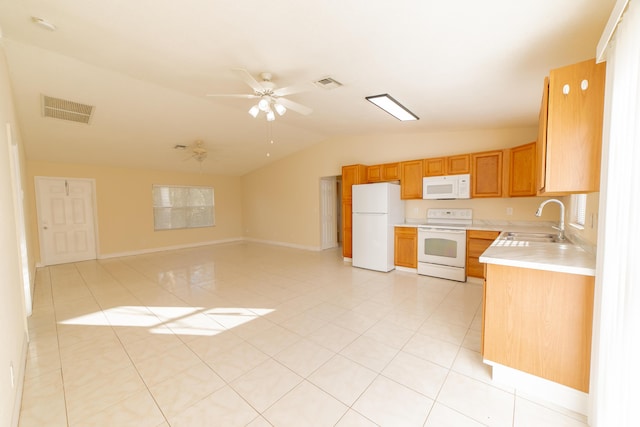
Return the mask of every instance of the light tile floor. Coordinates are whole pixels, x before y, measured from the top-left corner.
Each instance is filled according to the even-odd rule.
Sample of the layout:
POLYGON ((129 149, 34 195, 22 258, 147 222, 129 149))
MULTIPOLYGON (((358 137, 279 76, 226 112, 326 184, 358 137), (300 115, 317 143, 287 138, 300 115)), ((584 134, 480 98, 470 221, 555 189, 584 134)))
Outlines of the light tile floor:
POLYGON ((404 272, 379 273, 355 268, 343 262, 339 250, 312 252, 255 243, 237 243, 106 260, 85 262, 42 268, 37 271, 33 316, 29 320, 30 340, 20 422, 20 427, 91 426, 254 426, 426 426, 430 427, 499 426, 585 426, 584 417, 555 409, 552 404, 529 401, 512 390, 492 384, 489 367, 483 365, 479 354, 482 286, 435 279, 404 272))

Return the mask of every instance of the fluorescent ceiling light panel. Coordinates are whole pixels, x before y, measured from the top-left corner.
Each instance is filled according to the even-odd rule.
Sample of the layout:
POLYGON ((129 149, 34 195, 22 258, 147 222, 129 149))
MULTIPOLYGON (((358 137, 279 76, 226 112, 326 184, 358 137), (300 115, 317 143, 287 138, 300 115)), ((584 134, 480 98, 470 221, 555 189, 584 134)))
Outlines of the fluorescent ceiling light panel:
POLYGON ((383 94, 379 95, 371 96, 364 98, 393 116, 402 121, 408 121, 419 120, 419 117, 418 117, 388 94, 383 94))

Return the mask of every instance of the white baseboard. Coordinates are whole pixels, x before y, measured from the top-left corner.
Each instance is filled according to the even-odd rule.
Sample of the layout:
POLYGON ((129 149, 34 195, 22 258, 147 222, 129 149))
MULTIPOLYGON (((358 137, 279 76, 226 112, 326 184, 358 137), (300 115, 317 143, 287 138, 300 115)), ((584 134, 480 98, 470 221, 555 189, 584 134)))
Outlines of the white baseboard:
POLYGON ((404 272, 417 274, 417 268, 410 268, 396 265, 395 268, 395 270, 404 272))
POLYGON ((251 238, 246 238, 246 237, 242 240, 250 242, 267 244, 271 245, 282 246, 297 249, 312 251, 320 251, 323 250, 319 247, 294 244, 283 242, 276 241, 266 240, 251 238))
POLYGON ((98 254, 97 259, 106 259, 139 255, 158 252, 192 248, 204 246, 215 245, 229 243, 242 242, 244 239, 240 237, 239 238, 223 239, 219 240, 177 245, 145 249, 115 253, 103 254, 98 254))
MULTIPOLYGON (((287 247, 297 249, 312 251, 319 251, 324 250, 319 247, 294 244, 290 243, 275 241, 241 237, 225 239, 202 242, 160 247, 113 253, 102 254, 98 254, 96 259, 107 259, 123 257, 140 255, 158 252, 192 248, 212 245, 216 245, 230 243, 236 243, 245 241, 287 247)), ((45 265, 40 262, 35 264, 37 268, 45 267, 45 265)), ((327 248, 331 250, 335 248, 327 248)))
POLYGON ((467 276, 467 283, 479 284, 483 284, 484 280, 481 278, 467 276))
POLYGON ((589 395, 583 392, 512 368, 484 359, 484 363, 492 366, 492 379, 497 383, 505 385, 516 389, 516 391, 524 396, 529 396, 537 400, 544 401, 583 415, 588 415, 589 395))
POLYGON ((14 366, 14 377, 16 382, 15 386, 14 403, 11 426, 13 427, 17 427, 19 423, 19 419, 21 408, 22 399, 24 384, 24 379, 26 371, 26 366, 28 346, 28 334, 25 332, 23 336, 23 342, 21 354, 18 366, 14 366))

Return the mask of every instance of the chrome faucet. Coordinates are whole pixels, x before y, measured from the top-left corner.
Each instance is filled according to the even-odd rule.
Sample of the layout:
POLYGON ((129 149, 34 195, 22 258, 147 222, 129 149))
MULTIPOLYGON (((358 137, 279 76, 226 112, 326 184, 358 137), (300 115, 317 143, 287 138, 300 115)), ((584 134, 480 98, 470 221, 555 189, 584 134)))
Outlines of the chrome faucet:
POLYGON ((561 209, 559 227, 553 226, 553 228, 559 230, 559 240, 565 240, 565 225, 564 227, 565 207, 563 202, 557 199, 548 199, 540 204, 535 214, 536 217, 540 217, 542 213, 543 207, 550 202, 554 202, 559 204, 561 209))

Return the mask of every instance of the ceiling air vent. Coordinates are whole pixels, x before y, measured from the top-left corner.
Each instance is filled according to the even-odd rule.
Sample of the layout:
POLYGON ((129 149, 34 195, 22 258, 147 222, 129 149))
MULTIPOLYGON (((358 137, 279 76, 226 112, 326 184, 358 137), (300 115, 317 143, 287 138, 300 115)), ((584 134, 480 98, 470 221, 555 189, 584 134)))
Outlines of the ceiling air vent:
POLYGON ((95 108, 94 106, 79 103, 67 100, 42 95, 42 110, 44 117, 49 117, 87 124, 90 122, 91 116, 95 108))
POLYGON ((315 86, 328 90, 334 89, 339 87, 343 85, 339 82, 330 77, 326 77, 313 82, 315 86))

